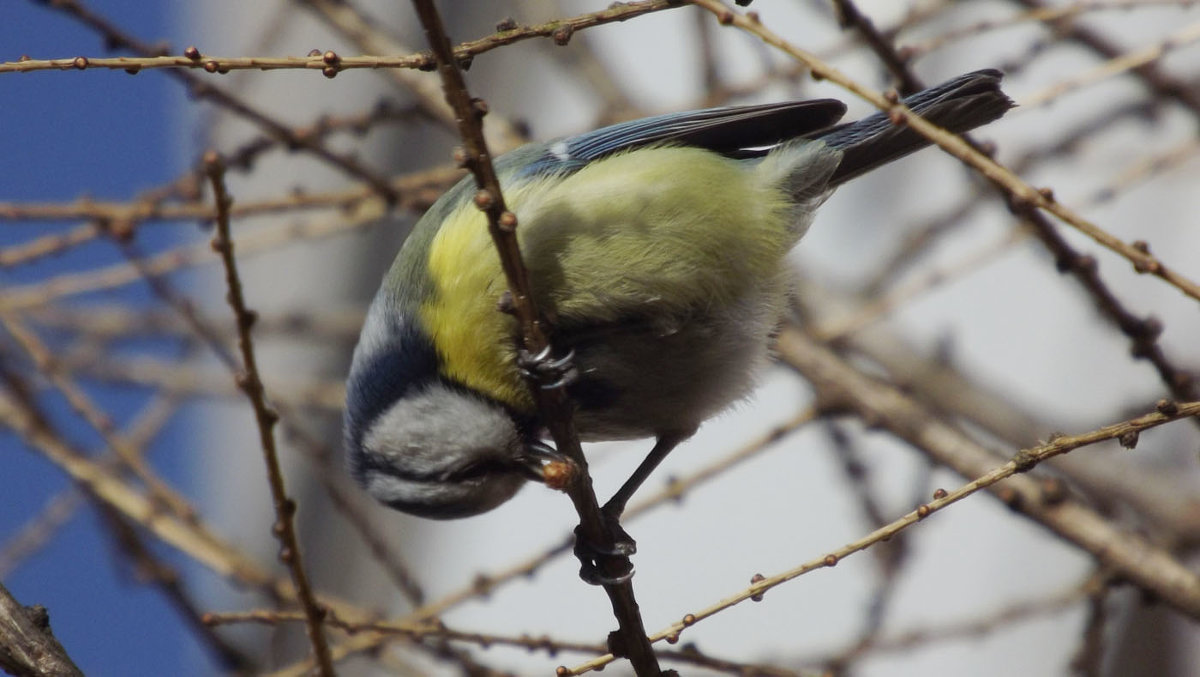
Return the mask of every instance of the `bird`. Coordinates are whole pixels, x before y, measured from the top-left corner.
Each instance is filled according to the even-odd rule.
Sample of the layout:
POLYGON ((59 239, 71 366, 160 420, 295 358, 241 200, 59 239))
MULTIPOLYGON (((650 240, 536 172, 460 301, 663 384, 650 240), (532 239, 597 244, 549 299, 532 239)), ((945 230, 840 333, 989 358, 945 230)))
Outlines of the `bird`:
MULTIPOLYGON (((779 327, 789 291, 785 256, 807 231, 817 208, 844 182, 929 145, 924 136, 882 112, 839 125, 847 106, 832 98, 703 109, 628 121, 569 137, 520 147, 494 160, 504 198, 519 223, 516 234, 536 305, 552 318, 554 355, 524 355, 517 318, 500 310, 507 286, 482 213, 472 201, 476 186, 467 176, 436 201, 414 226, 372 300, 350 364, 344 413, 344 442, 348 471, 375 500, 400 511, 438 520, 489 512, 527 484, 542 481, 546 462, 555 459, 525 376, 552 373, 548 387, 564 387, 574 407, 574 422, 583 441, 655 438, 657 442, 637 470, 603 507, 615 524, 630 496, 664 457, 709 418, 750 394, 758 370, 768 361, 771 336, 779 327)), ((1014 104, 1000 89, 1002 73, 989 69, 968 73, 902 99, 913 112, 956 134, 999 120, 1014 104)))

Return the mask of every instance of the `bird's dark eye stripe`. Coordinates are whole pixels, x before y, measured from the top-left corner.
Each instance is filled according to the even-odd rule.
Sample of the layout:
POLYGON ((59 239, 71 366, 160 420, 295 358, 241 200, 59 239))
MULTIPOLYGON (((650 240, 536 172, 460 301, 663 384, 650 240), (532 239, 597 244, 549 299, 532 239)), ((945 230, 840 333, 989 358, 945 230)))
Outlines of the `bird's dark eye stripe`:
POLYGON ((511 464, 496 458, 487 458, 475 462, 448 474, 447 480, 471 480, 493 475, 512 473, 513 469, 511 464))
POLYGON ((438 484, 447 482, 476 480, 488 476, 515 472, 513 465, 496 458, 482 459, 456 470, 421 473, 406 472, 411 468, 403 468, 371 454, 363 454, 353 462, 355 475, 359 478, 374 473, 394 477, 405 481, 438 484))

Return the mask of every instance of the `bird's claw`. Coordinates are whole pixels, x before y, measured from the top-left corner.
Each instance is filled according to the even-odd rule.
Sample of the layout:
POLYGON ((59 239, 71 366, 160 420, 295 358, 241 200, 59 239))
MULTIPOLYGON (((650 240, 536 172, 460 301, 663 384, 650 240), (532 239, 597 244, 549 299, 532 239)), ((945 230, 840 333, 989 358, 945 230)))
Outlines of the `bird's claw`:
POLYGON ((610 545, 598 545, 584 536, 580 527, 576 527, 574 553, 581 563, 580 578, 591 585, 619 585, 631 579, 634 573, 634 567, 628 557, 636 553, 636 543, 619 524, 619 516, 603 508, 601 512, 610 545))
POLYGON ((550 390, 567 387, 576 381, 580 375, 574 364, 575 353, 573 349, 569 350, 566 355, 555 359, 551 352, 551 347, 549 345, 534 355, 522 348, 518 351, 517 362, 518 367, 523 376, 538 383, 539 389, 550 390))

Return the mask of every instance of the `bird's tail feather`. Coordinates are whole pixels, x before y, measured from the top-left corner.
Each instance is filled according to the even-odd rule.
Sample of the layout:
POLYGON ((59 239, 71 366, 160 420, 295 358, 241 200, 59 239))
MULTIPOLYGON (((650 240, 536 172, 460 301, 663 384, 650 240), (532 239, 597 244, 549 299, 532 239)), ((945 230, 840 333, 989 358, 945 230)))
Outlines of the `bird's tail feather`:
MULTIPOLYGON (((1000 90, 1001 72, 988 68, 970 73, 904 98, 903 103, 916 113, 933 123, 956 133, 963 133, 998 119, 1015 104, 1000 90)), ((887 114, 880 112, 857 121, 833 127, 815 134, 811 138, 823 141, 827 146, 842 151, 842 160, 830 178, 828 186, 832 188, 871 170, 929 145, 929 141, 906 125, 893 123, 887 114)))

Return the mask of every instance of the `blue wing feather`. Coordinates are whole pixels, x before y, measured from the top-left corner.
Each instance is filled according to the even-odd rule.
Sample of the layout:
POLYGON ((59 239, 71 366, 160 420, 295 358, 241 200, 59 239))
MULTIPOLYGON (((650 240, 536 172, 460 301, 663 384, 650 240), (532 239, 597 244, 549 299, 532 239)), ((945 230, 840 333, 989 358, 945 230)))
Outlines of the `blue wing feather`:
POLYGON ((621 123, 563 139, 548 145, 543 153, 524 167, 519 174, 524 177, 547 173, 572 173, 588 163, 618 152, 651 145, 695 146, 726 155, 746 156, 749 148, 772 146, 788 139, 818 132, 833 125, 845 113, 845 104, 831 99, 823 99, 707 109, 665 114, 621 123))

